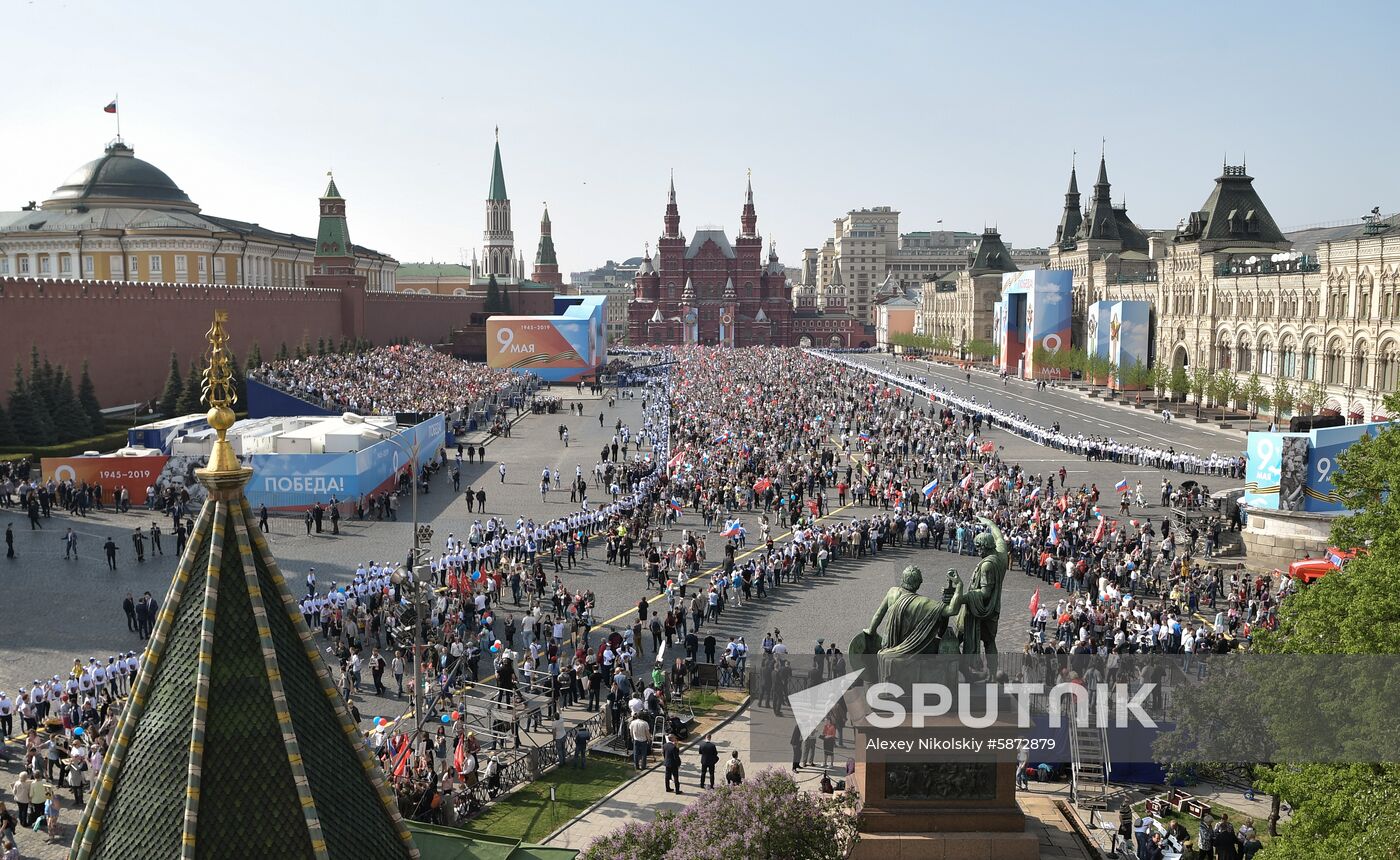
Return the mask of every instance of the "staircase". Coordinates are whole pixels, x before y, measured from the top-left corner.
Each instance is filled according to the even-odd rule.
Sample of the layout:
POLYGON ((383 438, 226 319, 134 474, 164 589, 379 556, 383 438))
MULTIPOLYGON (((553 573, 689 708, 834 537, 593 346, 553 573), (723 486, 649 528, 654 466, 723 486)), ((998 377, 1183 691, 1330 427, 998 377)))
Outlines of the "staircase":
POLYGON ((1071 708, 1069 712, 1069 730, 1071 750, 1071 795, 1076 806, 1089 810, 1109 810, 1111 793, 1108 777, 1111 764, 1108 751, 1106 728, 1082 724, 1076 716, 1076 709, 1071 708))

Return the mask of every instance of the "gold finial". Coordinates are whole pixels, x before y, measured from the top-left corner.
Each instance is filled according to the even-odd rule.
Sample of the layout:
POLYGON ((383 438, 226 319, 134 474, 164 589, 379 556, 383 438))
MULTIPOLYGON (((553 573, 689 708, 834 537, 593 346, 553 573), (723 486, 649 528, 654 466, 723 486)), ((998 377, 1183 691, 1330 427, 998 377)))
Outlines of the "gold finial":
POLYGON ((227 311, 215 311, 214 320, 207 334, 209 348, 206 355, 207 367, 203 374, 202 399, 208 405, 207 420, 218 436, 206 467, 200 472, 209 476, 244 473, 226 437, 226 432, 234 424, 235 414, 232 408, 237 402, 228 347, 228 336, 224 325, 228 318, 227 311))

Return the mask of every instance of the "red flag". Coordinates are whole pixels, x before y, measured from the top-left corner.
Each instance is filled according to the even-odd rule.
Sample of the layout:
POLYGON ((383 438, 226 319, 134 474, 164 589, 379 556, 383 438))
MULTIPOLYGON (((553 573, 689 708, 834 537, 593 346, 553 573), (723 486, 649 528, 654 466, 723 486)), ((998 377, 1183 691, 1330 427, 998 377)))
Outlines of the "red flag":
POLYGON ((460 774, 463 768, 465 760, 465 737, 458 736, 454 762, 456 771, 460 774))
POLYGON ((114 98, 109 104, 104 107, 104 112, 111 114, 116 114, 118 111, 118 107, 117 100, 114 98))
POLYGON ((1106 520, 1100 519, 1097 527, 1092 538, 1093 543, 1098 543, 1104 538, 1106 520))
POLYGON ((813 515, 817 515, 819 511, 819 504, 817 500, 813 499, 809 499, 807 502, 808 507, 813 515))
POLYGON ((1033 511, 1032 522, 1039 523, 1041 519, 1041 510, 1039 506, 1036 506, 1033 511))
POLYGON ((410 755, 412 749, 412 745, 409 741, 408 737, 405 735, 401 737, 401 745, 399 751, 396 752, 397 760, 393 772, 395 777, 401 776, 407 765, 410 755))
POLYGON ((771 480, 765 476, 754 483, 753 490, 757 493, 761 493, 767 490, 772 484, 771 480))
POLYGON ((980 452, 985 454, 994 453, 996 445, 992 442, 985 442, 979 449, 980 452))
POLYGON ((1058 504, 1059 508, 1062 513, 1066 512, 1068 507, 1068 499, 1067 495, 1063 495, 1058 499, 1058 504))
POLYGON ((1038 611, 1040 603, 1040 596, 1039 589, 1037 588, 1029 604, 1029 609, 1031 617, 1034 618, 1038 611))

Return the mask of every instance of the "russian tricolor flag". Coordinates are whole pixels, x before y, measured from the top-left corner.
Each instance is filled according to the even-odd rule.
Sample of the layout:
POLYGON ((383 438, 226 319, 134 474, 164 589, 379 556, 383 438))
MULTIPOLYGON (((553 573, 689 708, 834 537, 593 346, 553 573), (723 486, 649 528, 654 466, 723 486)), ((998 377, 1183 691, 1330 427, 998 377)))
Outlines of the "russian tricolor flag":
POLYGON ((729 523, 725 530, 721 534, 725 538, 735 537, 741 534, 743 530, 737 520, 733 522, 729 523))
POLYGON ((858 433, 858 438, 864 441, 868 441, 872 438, 868 431, 862 431, 858 433))
POLYGON ((1060 541, 1058 523, 1052 522, 1050 526, 1049 535, 1049 542, 1053 545, 1059 546, 1060 541))
POLYGON ((1115 485, 1115 490, 1118 492, 1127 492, 1129 488, 1129 483, 1126 478, 1125 478, 1118 481, 1115 485))
POLYGON ((960 487, 965 490, 970 489, 974 480, 974 475, 970 472, 960 483, 960 487))
POLYGON ((684 505, 678 498, 672 497, 669 502, 669 506, 672 510, 679 511, 683 509, 684 505))
POLYGON ((932 496, 936 491, 939 485, 939 480, 935 478, 922 488, 922 494, 926 497, 932 496))

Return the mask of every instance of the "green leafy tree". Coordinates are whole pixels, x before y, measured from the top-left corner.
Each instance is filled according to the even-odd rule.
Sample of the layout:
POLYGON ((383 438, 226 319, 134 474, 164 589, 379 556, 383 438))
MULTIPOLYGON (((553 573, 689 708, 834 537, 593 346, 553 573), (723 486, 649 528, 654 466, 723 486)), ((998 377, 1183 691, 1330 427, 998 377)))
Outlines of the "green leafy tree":
POLYGON ((198 365, 192 362, 177 409, 177 415, 187 415, 204 411, 202 404, 202 372, 198 365))
POLYGON ((1292 389, 1286 379, 1280 377, 1275 379, 1268 401, 1272 411, 1273 420, 1277 423, 1282 421, 1284 413, 1292 408, 1294 404, 1292 389))
MULTIPOLYGON (((1125 368, 1121 369, 1121 377, 1125 386, 1135 390, 1152 389, 1154 378, 1153 370, 1140 359, 1135 359, 1134 363, 1125 368)), ((1141 403, 1141 393, 1136 397, 1141 403)))
POLYGON ((84 361, 77 394, 79 404, 87 418, 90 434, 94 436, 104 434, 106 427, 106 420, 95 392, 95 387, 90 376, 88 363, 84 361))
POLYGON ((1245 404, 1250 410, 1251 422, 1263 410, 1267 409, 1271 401, 1271 396, 1269 391, 1264 385, 1258 373, 1251 373, 1242 389, 1241 397, 1245 404))
POLYGON ((1221 369, 1213 376, 1211 384, 1212 396, 1218 406, 1230 409, 1234 403, 1240 389, 1239 383, 1235 375, 1230 370, 1221 369))
POLYGON ((1184 367, 1179 365, 1174 365, 1169 374, 1167 387, 1173 399, 1183 401, 1190 390, 1190 379, 1184 367))
POLYGON ((1189 384, 1190 392, 1196 400, 1196 413, 1199 418, 1203 402, 1210 390, 1212 379, 1212 375, 1209 369, 1201 365, 1192 369, 1189 378, 1189 384))
POLYGON ((250 349, 244 366, 250 371, 262 366, 263 361, 258 343, 254 342, 250 349))
POLYGON ((973 339, 967 345, 968 353, 974 357, 985 360, 994 356, 998 351, 996 347, 991 341, 980 339, 973 339))
POLYGON ((941 332, 932 339, 931 347, 934 351, 944 353, 951 353, 954 348, 954 344, 950 336, 941 332))
POLYGON ((164 388, 159 401, 158 409, 164 417, 172 417, 176 415, 185 385, 180 369, 176 353, 172 351, 170 358, 170 368, 164 388))
POLYGON ((1150 373, 1150 385, 1156 396, 1159 399, 1165 396, 1170 386, 1171 374, 1171 369, 1167 366, 1160 363, 1151 366, 1150 373))

